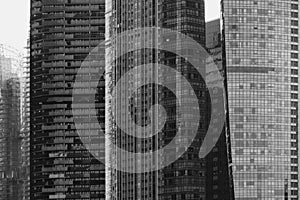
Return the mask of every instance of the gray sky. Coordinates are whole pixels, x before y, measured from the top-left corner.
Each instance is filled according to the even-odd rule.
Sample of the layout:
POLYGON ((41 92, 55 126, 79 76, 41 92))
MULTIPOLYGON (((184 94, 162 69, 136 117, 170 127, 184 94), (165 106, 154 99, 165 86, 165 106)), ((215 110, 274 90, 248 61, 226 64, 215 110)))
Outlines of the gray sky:
MULTIPOLYGON (((0 42, 13 47, 21 51, 26 52, 24 48, 26 44, 28 38, 29 24, 29 4, 30 0, 2 0, 0 8, 0 42)), ((206 4, 206 20, 209 21, 220 17, 220 0, 205 0, 206 4)))
POLYGON ((29 4, 30 0, 2 0, 0 7, 0 43, 2 43, 13 47, 21 51, 26 52, 25 49, 28 36, 29 26, 29 4))
POLYGON ((220 18, 220 11, 221 13, 220 2, 222 0, 205 0, 206 8, 205 10, 206 14, 206 21, 209 21, 215 19, 220 18))

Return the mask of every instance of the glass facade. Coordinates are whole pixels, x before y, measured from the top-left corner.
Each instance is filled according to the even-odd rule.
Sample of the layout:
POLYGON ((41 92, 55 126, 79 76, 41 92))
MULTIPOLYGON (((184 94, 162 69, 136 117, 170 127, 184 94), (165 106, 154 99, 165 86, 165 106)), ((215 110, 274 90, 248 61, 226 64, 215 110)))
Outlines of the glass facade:
POLYGON ((29 54, 30 56, 29 45, 29 40, 28 42, 27 55, 25 67, 24 67, 23 71, 21 87, 21 96, 22 112, 21 116, 22 118, 21 127, 22 145, 21 143, 22 151, 22 165, 23 191, 22 200, 30 200, 30 61, 29 54))
POLYGON ((20 71, 22 68, 22 59, 19 58, 20 54, 16 53, 8 47, 0 46, 0 181, 0 200, 22 200, 22 187, 21 164, 21 140, 22 140, 20 132, 21 118, 20 103, 20 80, 16 72, 20 71))
MULTIPOLYGON (((107 33, 106 38, 109 44, 107 63, 113 63, 106 66, 106 73, 110 75, 110 79, 106 77, 107 92, 106 95, 106 110, 109 111, 111 106, 108 102, 111 102, 111 89, 119 78, 132 68, 142 64, 154 63, 156 59, 155 54, 152 50, 140 50, 128 52, 124 57, 118 57, 118 48, 130 48, 129 45, 140 45, 142 38, 134 35, 128 36, 121 41, 116 41, 114 38, 115 35, 125 31, 143 27, 157 25, 157 10, 158 6, 156 1, 124 0, 106 0, 106 29, 107 33)), ((123 172, 116 170, 118 164, 122 169, 130 168, 141 168, 153 165, 153 158, 150 158, 149 161, 141 162, 140 166, 135 163, 138 157, 134 157, 134 160, 130 160, 129 157, 119 158, 113 148, 109 148, 107 151, 107 162, 111 164, 106 172, 107 176, 106 183, 106 197, 108 200, 131 199, 157 199, 158 189, 158 172, 140 173, 131 173, 123 172), (120 159, 123 160, 119 163, 116 161, 120 159)), ((106 132, 109 136, 109 140, 116 144, 121 148, 130 151, 148 151, 154 148, 151 144, 158 145, 158 137, 153 137, 148 139, 140 140, 125 134, 122 130, 118 129, 115 124, 118 119, 113 118, 120 113, 113 113, 106 112, 106 132)), ((156 98, 152 91, 155 88, 150 85, 141 89, 148 95, 141 95, 143 91, 138 91, 135 95, 135 102, 131 105, 136 107, 136 113, 139 113, 141 117, 135 117, 137 123, 144 124, 153 119, 146 115, 148 106, 156 98)), ((136 82, 132 81, 122 87, 122 96, 118 96, 116 100, 120 106, 121 101, 125 101, 129 97, 126 91, 129 91, 136 82)), ((125 131, 137 134, 133 128, 128 125, 125 131)), ((128 121, 132 120, 124 114, 121 120, 128 121)), ((124 112, 122 105, 117 108, 117 111, 124 112)), ((144 39, 151 42, 151 36, 144 39)))
MULTIPOLYGON (((150 84, 142 87, 136 92, 131 104, 133 117, 128 117, 122 103, 132 96, 127 95, 136 83, 128 81, 122 88, 124 92, 115 100, 120 107, 116 110, 120 113, 113 113, 111 109, 112 96, 111 91, 120 77, 133 68, 143 64, 158 63, 167 65, 181 72, 189 81, 198 86, 197 92, 202 113, 206 111, 206 98, 205 94, 206 89, 200 77, 184 59, 173 53, 143 48, 142 43, 156 43, 155 33, 141 36, 133 33, 117 41, 114 36, 123 32, 139 28, 156 26, 176 30, 193 38, 204 47, 205 43, 205 33, 204 0, 198 0, 184 1, 180 0, 106 0, 106 31, 108 62, 106 73, 110 75, 106 80, 107 89, 106 100, 106 131, 109 143, 113 143, 119 147, 130 152, 148 152, 161 148, 170 142, 177 132, 176 115, 176 96, 165 88, 150 84), (157 115, 148 116, 149 109, 153 104, 158 102, 163 105, 168 115, 168 119, 162 131, 155 136, 144 139, 137 139, 125 133, 138 134, 134 127, 130 126, 130 121, 134 118, 135 122, 143 126, 154 121, 154 130, 160 119, 157 115), (124 56, 118 57, 118 48, 132 48, 132 46, 140 47, 140 50, 130 51, 124 56), (125 131, 121 130, 116 126, 117 120, 128 123, 125 131), (116 120, 113 116, 122 115, 116 120)), ((140 165, 136 164, 137 156, 131 160, 124 158, 123 163, 117 163, 118 157, 114 149, 110 148, 106 153, 110 164, 107 168, 106 197, 113 200, 122 199, 159 199, 164 200, 173 199, 205 200, 205 161, 199 159, 199 149, 201 145, 201 139, 206 131, 205 119, 203 116, 198 133, 198 137, 182 157, 162 170, 138 174, 116 171, 116 165, 124 169, 128 168, 151 167, 161 160, 148 159, 140 165)), ((134 76, 140 76, 145 79, 155 76, 155 70, 143 68, 142 73, 137 72, 134 76)), ((167 79, 168 74, 160 74, 162 78, 167 79)), ((177 88, 179 93, 181 88, 177 88)), ((177 81, 172 79, 173 83, 177 81)))
MULTIPOLYGON (((76 74, 82 63, 92 49, 104 40, 105 28, 104 14, 105 10, 105 0, 53 0, 49 1, 39 0, 31 0, 30 41, 30 143, 30 197, 35 200, 50 199, 70 199, 101 200, 105 199, 105 165, 101 163, 88 152, 77 134, 72 113, 72 91, 76 74)), ((96 108, 104 117, 104 93, 100 92, 99 96, 95 97, 96 108)), ((88 108, 84 103, 76 106, 76 112, 84 118, 89 118, 88 108)), ((103 91, 105 81, 101 80, 99 84, 99 91, 103 91)), ((90 66, 97 70, 101 71, 98 66, 90 66)), ((98 146, 100 141, 91 139, 98 146)), ((85 95, 87 91, 83 89, 81 96, 85 95)), ((99 123, 104 123, 103 116, 99 123)), ((88 127, 85 132, 89 133, 88 127)))
MULTIPOLYGON (((228 164, 230 158, 228 142, 229 138, 226 135, 226 126, 224 126, 222 134, 219 138, 215 138, 218 142, 212 150, 206 157, 206 199, 217 200, 229 200, 233 199, 232 175, 231 170, 228 164)), ((221 36, 221 23, 220 18, 206 23, 206 46, 208 51, 213 59, 212 62, 218 66, 218 72, 216 72, 209 67, 212 65, 207 65, 206 73, 208 74, 221 73, 224 78, 223 60, 223 56, 221 36)), ((224 100, 224 93, 218 97, 224 100)), ((209 95, 206 96, 209 98, 209 95)), ((210 108, 207 109, 210 110, 210 108)))
POLYGON ((222 0, 225 61, 226 67, 226 80, 228 96, 228 103, 229 121, 228 132, 230 136, 229 144, 232 156, 229 162, 233 172, 234 192, 235 199, 275 199, 298 200, 298 65, 298 35, 298 4, 298 0, 222 0))

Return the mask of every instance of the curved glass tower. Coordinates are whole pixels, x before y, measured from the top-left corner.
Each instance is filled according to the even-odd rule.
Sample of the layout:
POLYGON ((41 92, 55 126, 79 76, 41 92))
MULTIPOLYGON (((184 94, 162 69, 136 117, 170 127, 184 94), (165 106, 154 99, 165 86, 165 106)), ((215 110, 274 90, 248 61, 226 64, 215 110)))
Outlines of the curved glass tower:
MULTIPOLYGON (((125 31, 146 27, 161 27, 178 31, 191 37, 205 48, 205 33, 204 0, 192 0, 188 1, 176 0, 106 0, 106 34, 108 59, 106 69, 107 76, 106 81, 107 90, 106 97, 106 132, 109 143, 130 152, 150 152, 163 147, 173 139, 179 126, 176 122, 176 100, 173 93, 160 86, 149 84, 139 88, 132 96, 128 95, 129 91, 138 83, 130 80, 123 86, 121 95, 112 98, 112 89, 122 76, 135 67, 146 64, 151 64, 152 68, 140 70, 133 74, 133 77, 139 77, 143 81, 157 76, 154 63, 165 64, 183 74, 189 81, 198 86, 197 91, 201 109, 205 112, 205 89, 203 82, 189 64, 172 52, 165 52, 155 49, 143 48, 144 43, 154 44, 158 42, 156 32, 143 35, 133 32, 127 35, 120 41, 116 40, 115 36, 125 31), (132 120, 143 127, 149 124, 155 129, 161 119, 157 115, 149 115, 151 106, 157 103, 163 105, 168 115, 164 129, 155 136, 142 139, 131 136, 127 133, 140 134, 128 121, 132 120), (133 49, 134 46, 141 49, 129 51, 126 55, 118 57, 119 50, 123 48, 133 49), (130 98, 131 117, 127 116, 125 103, 130 98), (111 109, 113 103, 120 105, 115 113, 111 109), (125 129, 120 130, 116 123, 125 123, 125 129)), ((122 199, 126 200, 167 199, 178 199, 205 200, 205 162, 199 159, 199 149, 201 145, 199 137, 205 135, 206 129, 205 119, 201 118, 201 126, 198 131, 199 136, 192 145, 180 159, 163 169, 144 173, 130 173, 122 172, 116 168, 131 171, 138 171, 142 168, 153 167, 162 161, 151 157, 140 163, 136 162, 140 157, 127 157, 121 158, 111 146, 107 149, 106 154, 110 164, 107 168, 106 197, 112 200, 122 199), (123 161, 118 163, 119 159, 123 161)), ((158 74, 167 80, 168 74, 158 74)), ((170 82, 176 83, 177 80, 170 78, 170 82)), ((181 93, 180 88, 175 88, 181 93)))
POLYGON ((299 54, 299 33, 298 0, 252 0, 248 1, 242 0, 222 0, 225 60, 226 66, 226 78, 228 97, 229 128, 232 157, 230 165, 233 172, 234 191, 235 199, 276 199, 294 200, 299 199, 298 194, 298 136, 299 122, 298 118, 299 108, 298 102, 299 54))

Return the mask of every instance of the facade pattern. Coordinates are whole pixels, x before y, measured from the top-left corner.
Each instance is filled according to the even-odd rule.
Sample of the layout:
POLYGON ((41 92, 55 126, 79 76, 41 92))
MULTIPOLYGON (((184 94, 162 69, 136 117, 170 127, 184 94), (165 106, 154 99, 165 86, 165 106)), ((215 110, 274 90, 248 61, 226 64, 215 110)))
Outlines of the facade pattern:
POLYGON ((298 116, 298 87, 299 31, 298 0, 259 1, 255 0, 222 0, 222 6, 223 16, 224 46, 226 65, 226 76, 228 96, 230 145, 232 156, 230 162, 233 171, 234 193, 235 199, 278 199, 294 200, 298 199, 298 116))
MULTIPOLYGON (((226 129, 226 125, 224 125, 224 128, 220 138, 215 138, 218 142, 211 152, 209 153, 205 159, 206 161, 206 172, 205 176, 206 182, 206 199, 219 200, 229 200, 233 199, 233 194, 232 175, 230 166, 228 165, 230 158, 230 148, 227 144, 229 139, 226 129)), ((215 73, 221 73, 225 79, 223 64, 223 56, 221 36, 221 23, 220 19, 217 19, 206 23, 206 47, 212 58, 212 62, 218 66, 218 72, 215 72, 208 67, 211 65, 207 65, 206 70, 206 74, 215 73)), ((219 98, 225 99, 225 91, 224 94, 219 96, 219 98)), ((209 95, 206 96, 209 98, 209 95)))
MULTIPOLYGON (((134 34, 128 36, 124 39, 129 46, 120 46, 125 42, 113 40, 115 35, 132 29, 156 26, 176 30, 193 38, 205 48, 205 33, 204 0, 183 1, 165 0, 155 0, 151 1, 143 0, 110 0, 106 2, 107 42, 110 66, 108 66, 106 72, 110 78, 106 80, 108 91, 106 96, 107 102, 111 102, 111 94, 109 93, 121 76, 131 69, 142 64, 158 63, 167 65, 181 72, 189 81, 198 86, 197 91, 200 107, 206 112, 205 102, 206 98, 205 93, 206 89, 200 77, 184 59, 172 53, 149 49, 143 49, 129 52, 126 56, 118 58, 118 48, 130 48, 130 44, 140 47, 143 42, 157 43, 152 34, 147 35, 142 39, 134 34)), ((140 166, 136 165, 137 157, 132 161, 124 159, 123 163, 116 163, 116 156, 112 148, 106 154, 111 161, 107 171, 106 195, 108 199, 162 199, 196 199, 205 199, 205 162, 198 158, 199 148, 201 144, 201 138, 205 133, 206 128, 205 119, 203 118, 197 139, 181 158, 169 166, 162 170, 146 173, 134 174, 117 171, 115 165, 121 165, 125 168, 132 167, 147 167, 155 165, 158 161, 150 158, 140 166)), ((152 85, 146 85, 136 92, 132 106, 134 110, 132 114, 135 122, 143 126, 152 122, 157 123, 160 119, 155 116, 148 116, 149 108, 155 103, 159 103, 164 106, 169 117, 163 130, 155 136, 141 140, 132 137, 118 129, 115 118, 119 113, 110 113, 110 103, 106 103, 106 121, 106 132, 109 137, 109 141, 130 152, 148 152, 162 147, 170 142, 176 134, 176 109, 175 96, 165 88, 152 85)), ((124 85, 122 96, 118 96, 116 101, 122 105, 122 101, 130 98, 127 94, 131 84, 135 85, 129 81, 128 85, 124 85)), ((155 75, 155 69, 145 69, 146 74, 134 74, 145 79, 155 75)), ((138 134, 132 127, 127 126, 126 132, 138 134)), ((119 120, 133 120, 123 114, 119 120)), ((122 106, 121 105, 117 112, 123 113, 122 106)), ((169 76, 166 74, 161 75, 165 78, 169 76)))
POLYGON ((20 80, 16 70, 21 70, 21 66, 19 55, 13 50, 1 44, 0 49, 0 119, 0 180, 0 200, 22 200, 22 187, 21 164, 21 140, 22 140, 20 132, 21 117, 20 106, 20 80))
MULTIPOLYGON (((22 173, 23 185, 22 192, 23 192, 22 196, 22 200, 30 200, 30 59, 29 55, 30 55, 29 47, 28 45, 27 51, 28 55, 27 56, 26 61, 23 72, 23 75, 21 79, 21 112, 21 130, 22 142, 21 146, 22 152, 22 173)), ((29 42, 28 40, 28 44, 29 46, 29 42)))
MULTIPOLYGON (((53 0, 49 1, 31 0, 30 41, 30 141, 30 197, 37 200, 48 199, 70 199, 101 200, 105 199, 105 175, 104 164, 101 163, 88 152, 77 134, 72 113, 72 91, 76 74, 82 63, 92 49, 104 40, 105 28, 104 24, 105 0, 53 0)), ((86 104, 77 104, 76 112, 81 114, 83 118, 89 118, 86 104)), ((95 98, 97 110, 104 112, 103 97, 95 98)), ((88 92, 83 85, 82 96, 88 92)), ((99 88, 104 88, 103 81, 99 84, 99 88)), ((92 140, 98 146, 100 141, 92 140)), ((96 65, 93 70, 99 70, 96 65)))

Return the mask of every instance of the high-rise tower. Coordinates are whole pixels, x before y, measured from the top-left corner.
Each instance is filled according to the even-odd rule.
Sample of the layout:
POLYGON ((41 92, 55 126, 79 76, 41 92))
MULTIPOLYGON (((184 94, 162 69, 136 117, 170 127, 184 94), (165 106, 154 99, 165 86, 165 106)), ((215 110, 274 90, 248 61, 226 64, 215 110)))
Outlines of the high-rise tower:
MULTIPOLYGON (((72 91, 76 74, 82 63, 92 49, 104 40, 105 28, 104 24, 105 0, 53 0, 49 1, 39 0, 31 0, 30 41, 30 152, 30 190, 31 199, 41 200, 46 199, 105 199, 104 191, 105 185, 104 165, 97 160, 88 152, 78 136, 74 123, 72 111, 72 91)), ((81 114, 82 118, 89 118, 86 112, 86 105, 78 103, 76 112, 81 114)), ((95 99, 98 109, 103 112, 103 97, 95 99)), ((104 87, 103 82, 100 82, 99 87, 104 87)), ((86 91, 82 90, 82 97, 86 91)), ((99 70, 96 65, 95 70, 99 70)))
MULTIPOLYGON (((175 94, 163 87, 152 84, 144 85, 134 92, 132 96, 128 95, 129 91, 138 83, 131 81, 140 76, 142 82, 148 79, 158 78, 155 69, 155 63, 164 64, 178 71, 191 82, 198 86, 197 91, 201 113, 205 112, 206 90, 205 85, 199 75, 192 68, 188 62, 173 52, 161 51, 157 49, 142 47, 146 43, 155 44, 160 36, 150 32, 141 34, 130 32, 119 40, 114 37, 126 31, 154 26, 178 31, 191 37, 205 48, 205 33, 204 0, 198 0, 184 1, 180 0, 106 0, 107 46, 110 57, 108 59, 112 65, 106 67, 110 78, 106 80, 108 86, 106 100, 107 109, 106 128, 106 134, 110 136, 109 142, 129 152, 151 152, 168 144, 175 136, 179 126, 176 120, 176 99, 175 94), (132 120, 142 127, 151 124, 154 130, 161 119, 157 113, 149 115, 151 106, 159 102, 165 109, 168 116, 165 126, 161 132, 154 136, 141 139, 128 134, 136 136, 141 133, 129 122, 132 120), (122 86, 121 94, 114 99, 110 98, 112 89, 125 73, 140 65, 148 66, 140 71, 138 69, 131 79, 122 86), (118 57, 119 49, 138 47, 138 50, 128 51, 126 55, 118 57), (125 102, 130 99, 130 111, 131 117, 128 117, 125 102), (113 113, 110 109, 114 100, 119 107, 113 113), (125 128, 121 130, 115 123, 125 123, 125 128)), ((107 171, 107 199, 154 199, 191 199, 196 200, 205 199, 205 162, 199 158, 199 149, 201 145, 201 140, 206 130, 206 118, 202 117, 198 133, 198 137, 192 145, 180 159, 161 170, 142 173, 134 173, 134 168, 137 172, 142 168, 146 169, 156 165, 160 160, 156 160, 155 156, 138 163, 139 156, 118 158, 118 154, 114 152, 114 148, 110 149, 107 156, 111 161, 107 171), (127 170, 133 173, 123 172, 116 170, 117 167, 127 170)), ((176 80, 171 75, 169 81, 176 85, 176 80)), ((167 80, 169 74, 162 74, 158 75, 167 80)), ((177 87, 177 93, 184 92, 177 87)), ((173 44, 179 49, 181 45, 173 44)))
MULTIPOLYGON (((230 146, 228 146, 228 140, 226 128, 225 124, 221 136, 214 139, 218 141, 215 146, 212 150, 206 157, 206 199, 223 200, 229 200, 233 199, 233 189, 232 184, 231 169, 228 164, 230 157, 230 146)), ((220 19, 217 19, 206 23, 206 46, 212 58, 212 62, 214 62, 218 67, 216 72, 208 65, 206 73, 208 74, 221 73, 224 78, 223 57, 222 45, 221 34, 221 23, 220 19)), ((225 99, 225 92, 220 94, 219 98, 225 99)))
POLYGON ((21 127, 21 105, 20 96, 21 92, 20 87, 20 79, 18 75, 18 72, 22 71, 22 55, 13 49, 4 45, 0 45, 0 180, 0 200, 21 200, 23 195, 21 169, 21 143, 22 139, 20 131, 21 127))
POLYGON ((232 158, 229 163, 233 173, 234 194, 236 199, 279 199, 294 200, 299 199, 298 168, 299 104, 299 0, 282 1, 262 0, 253 0, 249 1, 239 0, 222 0, 225 61, 226 67, 226 79, 228 99, 229 124, 228 128, 230 136, 229 144, 231 148, 232 158))
POLYGON ((22 200, 29 200, 30 198, 30 57, 29 59, 30 52, 29 45, 29 41, 28 39, 27 55, 25 65, 23 70, 23 74, 21 80, 21 100, 22 98, 21 103, 22 107, 21 114, 22 120, 21 124, 22 146, 22 169, 23 187, 23 191, 22 200))

